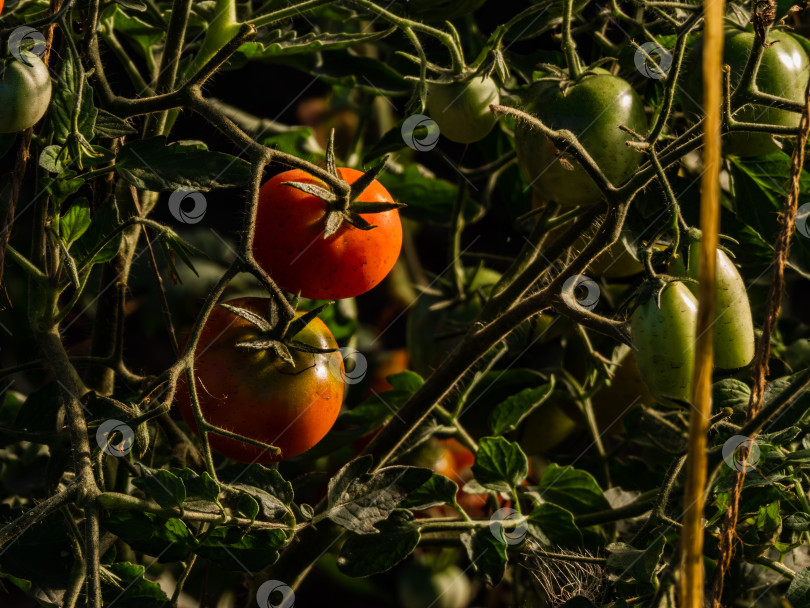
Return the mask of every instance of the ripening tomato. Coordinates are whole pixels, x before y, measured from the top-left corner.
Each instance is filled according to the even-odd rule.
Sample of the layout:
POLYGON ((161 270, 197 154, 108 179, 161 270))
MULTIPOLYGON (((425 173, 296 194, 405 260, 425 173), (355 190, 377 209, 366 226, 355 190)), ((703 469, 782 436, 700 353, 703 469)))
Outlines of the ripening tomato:
POLYGON ((0 60, 0 133, 14 133, 23 131, 33 126, 43 117, 49 106, 51 98, 52 86, 48 69, 38 56, 27 52, 23 54, 27 63, 14 59, 0 60))
MULTIPOLYGON (((264 463, 288 459, 305 452, 323 438, 335 423, 341 407, 344 393, 343 362, 338 353, 316 354, 290 349, 295 365, 284 362, 272 350, 250 351, 234 346, 239 342, 258 339, 260 330, 248 321, 219 306, 212 311, 202 331, 198 345, 195 366, 197 391, 203 416, 210 423, 224 429, 281 448, 281 455, 272 455, 257 447, 212 433, 208 435, 211 447, 225 456, 244 462, 264 463)), ((338 346, 327 326, 316 317, 294 337, 296 341, 321 349, 334 349, 338 346)), ((198 432, 190 402, 184 373, 178 383, 177 398, 181 414, 194 432, 198 432)), ((230 300, 227 304, 264 316, 269 308, 269 299, 252 297, 230 300)))
MULTIPOLYGON (((326 201, 285 184, 291 182, 314 184, 328 190, 328 185, 302 170, 290 170, 277 175, 262 186, 256 222, 253 252, 257 261, 281 287, 290 292, 314 299, 343 299, 363 294, 381 282, 393 267, 399 255, 402 242, 402 228, 398 209, 361 215, 375 227, 369 230, 361 230, 344 222, 334 235, 324 238, 325 222, 329 209, 326 201)), ((386 189, 375 179, 360 196, 357 202, 392 203, 393 199, 386 189)), ((351 185, 364 173, 350 168, 338 168, 339 175, 351 185)))
POLYGON ((4 0, 0 0, 0 14, 2 14, 2 12, 4 4, 4 0))
POLYGON ((694 367, 697 315, 697 301, 689 289, 682 282, 670 282, 660 294, 660 309, 654 296, 641 304, 633 313, 631 320, 631 335, 637 350, 636 356, 641 376, 654 397, 664 400, 669 396, 689 403, 692 398, 692 376, 694 367))
MULTIPOLYGON (((716 262, 716 322, 713 327, 714 366, 723 369, 736 369, 748 365, 753 359, 755 352, 755 341, 752 315, 746 288, 741 275, 732 261, 724 251, 718 248, 716 262)), ((697 280, 701 245, 697 239, 690 244, 688 276, 697 280)), ((688 284, 691 291, 697 296, 697 284, 688 284)))
MULTIPOLYGON (((626 144, 633 137, 618 127, 623 124, 638 133, 646 133, 647 125, 644 103, 628 82, 597 67, 595 74, 587 75, 562 90, 559 82, 541 81, 533 85, 533 97, 526 110, 540 119, 548 128, 570 130, 612 183, 618 186, 632 175, 643 159, 640 153, 626 144)), ((519 120, 515 129, 515 144, 519 163, 527 178, 540 195, 564 206, 590 205, 602 199, 602 193, 584 169, 566 154, 564 162, 559 155, 566 150, 559 150, 541 133, 519 120)))
POLYGON ((427 109, 430 116, 437 124, 441 135, 457 143, 469 144, 483 139, 492 129, 498 120, 488 107, 492 104, 497 104, 500 99, 497 83, 491 78, 483 79, 475 77, 465 82, 442 84, 431 83, 428 88, 427 109))
MULTIPOLYGON (((804 91, 807 80, 808 56, 801 44, 788 31, 771 29, 766 40, 773 45, 764 49, 756 83, 760 92, 786 98, 799 103, 804 103, 804 91)), ((730 83, 732 91, 738 85, 754 43, 755 35, 750 26, 743 28, 728 20, 725 26, 723 61, 731 67, 730 83)), ((746 157, 763 155, 775 152, 779 149, 770 134, 738 132, 726 135, 723 139, 723 153, 746 157)), ((701 62, 703 42, 702 36, 693 46, 686 64, 688 73, 694 72, 695 77, 684 79, 681 94, 685 109, 696 114, 700 113, 703 101, 702 94, 701 62)), ((798 127, 801 114, 763 104, 748 104, 733 116, 737 121, 798 127)))

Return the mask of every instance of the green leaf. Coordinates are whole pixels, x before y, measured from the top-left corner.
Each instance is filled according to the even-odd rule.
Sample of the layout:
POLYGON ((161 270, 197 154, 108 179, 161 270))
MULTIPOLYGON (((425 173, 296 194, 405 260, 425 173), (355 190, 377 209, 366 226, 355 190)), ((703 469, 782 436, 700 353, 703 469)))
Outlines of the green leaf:
POLYGON ((194 550, 197 554, 210 560, 225 570, 238 571, 242 572, 245 568, 254 573, 273 564, 278 560, 279 554, 278 550, 284 546, 287 541, 287 536, 283 530, 277 529, 257 530, 241 536, 241 531, 224 527, 218 527, 194 550))
POLYGON ((528 459, 516 442, 510 442, 501 437, 483 437, 479 443, 479 447, 472 470, 476 480, 483 486, 496 491, 510 492, 514 488, 522 483, 528 474, 528 459))
MULTIPOLYGON (((735 198, 734 203, 734 210, 739 219, 753 228, 770 244, 775 243, 780 228, 779 217, 783 209, 787 194, 791 168, 791 157, 782 151, 753 158, 744 158, 730 157, 735 198)), ((791 240, 790 262, 795 269, 801 271, 805 277, 810 276, 810 239, 801 237, 791 240)), ((800 178, 800 195, 798 203, 799 207, 810 202, 810 173, 802 171, 800 178)))
POLYGON ((786 593, 785 599, 794 607, 806 606, 810 605, 810 568, 804 568, 796 573, 795 577, 791 582, 786 593))
POLYGON ((68 198, 74 194, 84 185, 85 181, 82 177, 77 177, 75 172, 71 170, 64 170, 56 178, 44 177, 40 180, 41 189, 51 194, 59 204, 64 203, 68 198))
POLYGON ((446 477, 434 473, 425 483, 411 492, 406 499, 401 502, 399 506, 405 508, 413 510, 424 510, 444 504, 455 504, 458 491, 458 485, 453 481, 446 477))
POLYGON ((70 208, 60 220, 60 228, 61 236, 68 245, 79 238, 89 227, 91 223, 90 203, 86 198, 82 197, 74 200, 70 208))
POLYGON ((718 410, 722 408, 729 407, 739 412, 746 412, 751 392, 750 387, 742 381, 732 378, 722 380, 714 383, 712 387, 712 400, 718 410))
POLYGON ((494 435, 501 435, 515 429, 525 417, 547 400, 553 390, 555 382, 553 376, 549 383, 533 388, 527 388, 508 398, 493 409, 489 419, 490 427, 494 435))
MULTIPOLYGON (((54 89, 49 113, 51 126, 54 133, 54 140, 60 144, 65 144, 72 131, 74 114, 76 113, 80 79, 83 78, 80 67, 75 64, 73 53, 67 52, 64 56, 61 65, 58 80, 54 89)), ((98 113, 93 101, 93 90, 86 78, 82 85, 81 105, 78 109, 78 131, 88 142, 93 138, 95 121, 98 113)))
POLYGON ((791 529, 800 532, 810 531, 810 515, 801 512, 790 515, 783 520, 785 525, 791 529))
POLYGON ((115 578, 111 580, 107 577, 102 577, 102 593, 105 603, 114 604, 122 608, 159 608, 169 603, 169 598, 162 590, 158 583, 149 580, 144 577, 145 570, 143 566, 126 562, 112 564, 105 569, 115 578))
POLYGON ((488 526, 472 533, 466 532, 459 537, 462 542, 472 563, 477 577, 488 585, 495 586, 501 581, 505 573, 507 564, 506 543, 502 540, 496 538, 488 526))
POLYGON ((534 508, 528 518, 528 530, 531 535, 546 546, 581 546, 583 541, 581 532, 575 523, 573 513, 557 505, 550 503, 541 503, 534 508))
POLYGON ((423 484, 433 474, 429 469, 405 466, 392 466, 381 469, 373 476, 365 473, 370 467, 371 457, 364 457, 350 462, 330 481, 328 495, 328 509, 325 515, 334 522, 353 532, 360 534, 378 534, 374 524, 385 519, 408 494, 423 484))
POLYGON ((248 494, 241 494, 239 498, 237 508, 242 515, 254 521, 260 510, 259 503, 254 498, 248 494))
MULTIPOLYGON (((408 206, 400 211, 403 216, 416 221, 446 224, 450 222, 458 190, 458 186, 448 181, 432 176, 424 176, 417 165, 409 165, 403 173, 396 174, 389 170, 380 175, 379 180, 391 194, 394 200, 404 203, 408 206)), ((471 220, 475 218, 480 211, 480 205, 467 198, 464 208, 465 219, 471 220)))
POLYGON ((608 552, 607 561, 608 568, 617 575, 620 580, 632 579, 644 583, 652 583, 656 569, 661 558, 666 541, 664 535, 659 535, 645 550, 638 550, 627 544, 619 542, 610 544, 606 547, 608 552))
POLYGON ((250 173, 250 165, 246 161, 224 153, 211 151, 201 142, 176 142, 168 143, 166 137, 161 136, 142 140, 136 140, 126 143, 119 152, 115 169, 126 181, 140 189, 155 191, 193 190, 204 192, 219 188, 238 187, 246 187, 250 173))
POLYGON ((61 173, 65 170, 70 158, 65 147, 60 145, 50 145, 45 148, 40 155, 39 160, 39 166, 47 171, 51 173, 61 173))
POLYGON ((353 577, 364 577, 385 572, 401 562, 411 554, 421 540, 421 535, 417 527, 398 511, 394 511, 388 519, 377 523, 374 527, 380 532, 379 534, 351 535, 341 549, 337 562, 338 567, 343 574, 353 577))
POLYGON ((114 27, 116 33, 133 42, 135 48, 142 57, 146 57, 154 47, 162 42, 166 34, 165 30, 152 25, 137 17, 132 17, 116 4, 112 4, 102 11, 101 22, 111 22, 110 27, 114 27))
POLYGON ((186 498, 182 507, 198 511, 211 512, 221 512, 221 507, 218 503, 220 491, 220 485, 205 471, 200 475, 188 468, 182 469, 173 468, 169 471, 182 480, 186 490, 186 498))
POLYGON ((315 53, 321 51, 335 51, 380 40, 394 32, 396 27, 377 32, 365 33, 319 33, 309 32, 300 36, 295 31, 278 29, 263 33, 263 42, 252 42, 244 44, 240 47, 237 53, 243 56, 245 60, 265 60, 302 53, 315 53))
POLYGON ((157 557, 160 563, 169 563, 184 560, 196 545, 196 540, 191 532, 182 520, 175 518, 164 519, 152 514, 129 511, 111 512, 102 519, 102 527, 117 535, 135 551, 142 551, 148 555, 157 557))
POLYGON ((260 504, 265 517, 272 519, 284 517, 289 513, 289 506, 293 498, 293 491, 292 484, 284 479, 278 471, 254 463, 247 468, 242 465, 233 465, 223 468, 219 478, 224 481, 235 479, 227 486, 232 490, 246 493, 254 497, 260 504))
POLYGON ((155 470, 151 471, 145 467, 141 467, 144 476, 133 479, 133 484, 144 492, 159 504, 164 507, 182 507, 186 497, 186 489, 181 479, 171 472, 167 470, 155 470))
POLYGON ((13 426, 16 430, 41 431, 52 431, 56 428, 56 424, 58 411, 62 404, 62 398, 58 382, 48 382, 33 392, 27 397, 17 413, 13 426))
MULTIPOLYGON (((107 197, 96 210, 89 227, 85 232, 76 242, 72 249, 75 260, 81 260, 89 254, 92 250, 118 227, 119 223, 118 207, 113 197, 107 197)), ((111 240, 99 251, 91 262, 93 264, 104 263, 114 258, 120 248, 123 235, 119 234, 111 240)))
POLYGON ((411 94, 412 86, 403 76, 384 62, 371 57, 355 55, 346 52, 326 53, 319 66, 311 70, 312 76, 320 76, 322 80, 330 84, 351 88, 355 88, 372 95, 391 97, 398 96, 407 96, 411 94))
POLYGON ((555 463, 551 463, 544 471, 537 490, 545 500, 561 506, 577 515, 602 510, 609 509, 610 506, 598 484, 592 475, 586 471, 576 469, 570 466, 561 467, 555 463))
POLYGON ((424 383, 424 380, 418 373, 408 370, 387 376, 387 381, 393 386, 394 390, 409 392, 411 395, 421 388, 424 383))
POLYGON ((100 137, 114 139, 137 134, 137 130, 131 126, 128 122, 105 110, 99 109, 95 124, 95 133, 100 137))

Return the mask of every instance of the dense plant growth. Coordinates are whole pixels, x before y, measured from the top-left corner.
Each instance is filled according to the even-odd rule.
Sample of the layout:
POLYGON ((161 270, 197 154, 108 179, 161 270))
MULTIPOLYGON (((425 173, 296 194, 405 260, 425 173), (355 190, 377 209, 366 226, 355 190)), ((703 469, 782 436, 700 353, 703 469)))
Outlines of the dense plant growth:
MULTIPOLYGON (((701 232, 703 6, 691 0, 488 2, 484 0, 208 0, 0 0, 0 604, 15 606, 248 606, 337 605, 463 608, 469 606, 660 608, 678 605, 688 424, 694 408, 701 232)), ((722 104, 722 233, 713 288, 717 300, 702 565, 711 602, 729 606, 810 606, 810 319, 806 303, 810 273, 810 177, 801 167, 806 139, 810 41, 802 8, 763 0, 727 5, 722 104)))

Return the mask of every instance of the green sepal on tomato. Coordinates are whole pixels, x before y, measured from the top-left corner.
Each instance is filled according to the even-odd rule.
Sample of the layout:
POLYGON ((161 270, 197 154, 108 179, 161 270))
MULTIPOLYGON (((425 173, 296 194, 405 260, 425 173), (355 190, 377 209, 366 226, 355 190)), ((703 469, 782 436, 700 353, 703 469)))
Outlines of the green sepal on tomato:
MULTIPOLYGON (((758 90, 763 93, 780 97, 799 103, 804 103, 804 93, 810 59, 802 46, 795 37, 785 30, 770 30, 766 41, 772 45, 764 48, 756 82, 758 90)), ((732 92, 738 85, 754 44, 755 35, 751 26, 744 28, 727 19, 724 32, 723 62, 731 67, 730 84, 732 92)), ((702 36, 694 44, 687 59, 683 73, 693 75, 682 79, 681 99, 687 111, 698 115, 702 102, 702 71, 701 62, 703 42, 702 36)), ((748 157, 763 155, 776 152, 779 148, 769 133, 738 132, 724 135, 723 152, 727 154, 748 157)), ((732 116, 736 121, 761 124, 798 127, 801 114, 763 104, 749 104, 732 116)))
MULTIPOLYGON (((285 361, 271 348, 260 348, 263 342, 274 343, 259 326, 232 311, 238 309, 262 318, 269 312, 270 299, 250 297, 227 301, 230 310, 220 305, 213 309, 200 335, 194 364, 197 394, 204 419, 212 425, 254 440, 280 448, 280 454, 273 454, 256 446, 211 432, 208 437, 212 449, 229 458, 248 463, 265 463, 288 459, 307 451, 326 435, 337 419, 344 396, 343 363, 336 341, 325 324, 316 316, 286 341, 292 362, 285 361)), ((177 397, 180 413, 193 431, 199 435, 184 374, 178 380, 177 397)), ((296 321, 306 313, 297 311, 296 321)))
MULTIPOLYGON (((721 369, 737 369, 748 365, 753 359, 755 352, 755 340, 752 314, 745 284, 738 270, 731 259, 723 250, 718 248, 716 262, 716 321, 713 326, 713 335, 714 365, 721 369)), ((688 269, 683 268, 683 261, 673 268, 682 274, 697 281, 701 247, 699 232, 693 232, 688 250, 688 269)), ((697 283, 687 283, 689 288, 697 297, 697 283)))
POLYGON ((310 299, 340 299, 358 296, 378 285, 392 269, 400 253, 402 242, 402 228, 398 208, 402 207, 376 179, 369 179, 382 169, 382 164, 368 173, 349 168, 334 168, 332 155, 330 165, 334 174, 352 186, 351 201, 340 201, 323 181, 302 170, 289 170, 274 177, 261 186, 254 236, 253 253, 256 260, 283 289, 310 299))
POLYGON ((48 69, 38 56, 28 52, 22 52, 23 61, 12 59, 0 60, 0 133, 17 133, 32 127, 43 117, 49 106, 51 100, 52 86, 48 69))
POLYGON ((439 127, 440 135, 456 143, 469 144, 482 139, 492 130, 498 119, 489 109, 489 105, 499 103, 500 97, 497 84, 492 78, 488 77, 482 80, 478 75, 464 82, 440 83, 432 83, 428 86, 427 111, 439 127))
MULTIPOLYGON (((535 116, 551 129, 571 131, 612 184, 619 185, 631 176, 643 160, 643 155, 626 144, 634 138, 618 126, 623 125, 638 133, 646 133, 647 121, 643 101, 628 82, 600 68, 595 68, 574 82, 539 81, 527 91, 528 100, 524 110, 535 116)), ((518 121, 515 130, 515 141, 519 164, 528 180, 541 196, 565 206, 593 205, 603 197, 601 191, 582 166, 562 150, 558 150, 547 137, 524 122, 518 121)))
POLYGON ((694 367, 697 317, 697 300, 684 282, 674 281, 641 296, 642 300, 631 316, 631 333, 636 352, 637 363, 643 379, 653 396, 665 402, 670 398, 682 402, 692 402, 692 376, 694 367))

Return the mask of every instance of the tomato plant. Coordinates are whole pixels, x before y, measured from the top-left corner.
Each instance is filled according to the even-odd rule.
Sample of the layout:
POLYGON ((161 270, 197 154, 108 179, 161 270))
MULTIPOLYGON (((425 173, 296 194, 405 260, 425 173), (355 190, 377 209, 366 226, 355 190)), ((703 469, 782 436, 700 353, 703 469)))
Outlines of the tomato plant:
POLYGON ((638 0, 501 3, 478 0, 260 0, 19 1, 0 17, 0 297, 0 606, 61 608, 321 605, 326 598, 345 606, 655 608, 686 601, 677 582, 690 583, 691 604, 740 607, 809 606, 810 346, 807 171, 804 167, 809 12, 772 0, 726 3, 725 60, 703 37, 722 22, 718 4, 638 0), (721 232, 714 279, 698 272, 699 249, 714 239, 717 218, 721 232), (716 62, 706 81, 727 85, 709 107, 701 89, 703 60, 716 62), (698 311, 716 299, 713 316, 698 311))
MULTIPOLYGON (((575 134, 584 148, 597 162, 607 178, 617 186, 632 175, 642 159, 638 152, 626 144, 631 137, 617 126, 622 125, 640 133, 646 129, 647 121, 642 100, 627 81, 602 71, 597 71, 571 83, 539 82, 529 92, 528 110, 553 129, 568 129, 575 134)), ((601 199, 602 193, 583 168, 567 160, 565 149, 559 150, 548 138, 526 123, 518 122, 515 132, 515 144, 521 166, 532 186, 546 199, 565 205, 589 205, 601 199)))
MULTIPOLYGON (((219 306, 212 313, 201 332, 198 347, 201 351, 195 362, 195 370, 200 409, 204 419, 212 424, 280 448, 280 455, 269 454, 266 450, 223 436, 211 437, 211 446, 219 453, 242 462, 270 462, 294 457, 308 450, 324 437, 337 419, 343 397, 343 361, 338 357, 339 365, 336 370, 329 369, 334 356, 291 349, 292 362, 284 361, 271 350, 249 350, 238 345, 259 338, 259 329, 249 321, 219 306)), ((307 346, 322 349, 336 349, 337 345, 330 330, 316 317, 293 338, 307 346)), ((178 402, 181 414, 192 429, 198 431, 186 384, 181 378, 178 388, 178 402)), ((261 298, 244 298, 228 301, 228 305, 262 316, 269 308, 269 300, 261 298)))
POLYGON ((25 62, 20 60, 0 60, 0 105, 3 109, 0 119, 0 133, 13 133, 23 131, 35 125, 43 117, 49 106, 51 99, 51 80, 47 69, 39 57, 30 53, 24 53, 25 62))
POLYGON ((492 78, 482 80, 476 76, 469 80, 455 83, 434 83, 428 87, 427 110, 439 127, 441 135, 455 142, 467 144, 477 142, 487 135, 495 125, 497 120, 488 107, 499 100, 498 86, 492 78))

